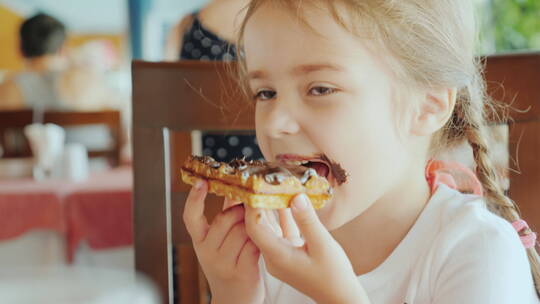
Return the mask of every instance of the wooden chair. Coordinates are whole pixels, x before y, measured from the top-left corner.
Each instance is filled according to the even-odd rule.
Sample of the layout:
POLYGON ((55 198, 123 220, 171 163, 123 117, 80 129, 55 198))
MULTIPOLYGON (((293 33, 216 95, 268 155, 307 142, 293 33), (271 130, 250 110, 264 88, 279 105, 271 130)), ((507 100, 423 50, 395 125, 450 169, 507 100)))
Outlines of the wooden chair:
MULTIPOLYGON (((205 303, 206 295, 205 280, 200 274, 190 238, 181 219, 185 199, 189 188, 179 180, 180 168, 186 157, 201 148, 192 144, 192 131, 197 130, 217 131, 230 130, 252 130, 254 126, 254 116, 247 101, 243 100, 230 76, 230 66, 222 63, 181 62, 175 63, 160 63, 134 62, 133 67, 133 99, 134 191, 135 251, 136 269, 146 274, 156 282, 161 290, 165 303, 205 303)), ((209 218, 221 209, 221 200, 211 195, 207 201, 207 209, 209 218)))
POLYGON ((31 151, 27 142, 24 136, 18 136, 22 141, 12 145, 9 142, 9 136, 17 132, 21 134, 24 127, 34 122, 53 123, 63 127, 75 127, 93 125, 105 125, 109 130, 113 140, 113 145, 109 148, 101 150, 95 150, 89 151, 89 157, 106 157, 112 166, 117 166, 120 162, 120 154, 122 143, 122 136, 121 117, 120 112, 116 111, 80 112, 57 112, 49 111, 45 112, 40 115, 32 110, 15 110, 13 111, 0 111, 0 145, 5 148, 1 157, 8 158, 12 158, 31 157, 31 151), (42 117, 34 117, 38 115, 42 117))
MULTIPOLYGON (((182 221, 183 206, 188 189, 179 178, 179 168, 186 157, 200 148, 191 135, 194 130, 252 130, 254 126, 254 115, 248 101, 243 100, 226 64, 193 62, 161 63, 133 62, 134 179, 134 203, 135 251, 136 269, 147 275, 157 283, 163 295, 163 303, 179 303, 184 304, 207 303, 205 281, 198 267, 196 258, 191 246, 191 241, 182 221)), ((536 105, 533 110, 523 114, 513 113, 510 136, 510 153, 513 160, 517 158, 517 144, 520 138, 519 159, 521 174, 511 173, 512 185, 509 193, 520 205, 524 215, 533 227, 540 228, 540 207, 536 203, 536 198, 540 196, 540 162, 534 157, 539 154, 540 138, 534 135, 540 131, 540 111, 536 105)), ((540 54, 522 54, 524 55, 495 56, 487 59, 487 76, 493 96, 505 102, 516 100, 514 107, 521 108, 540 104, 540 86, 533 82, 540 78, 540 54), (500 82, 505 85, 505 95, 500 90, 500 82)), ((207 202, 210 215, 220 211, 220 200, 211 196, 207 202)))

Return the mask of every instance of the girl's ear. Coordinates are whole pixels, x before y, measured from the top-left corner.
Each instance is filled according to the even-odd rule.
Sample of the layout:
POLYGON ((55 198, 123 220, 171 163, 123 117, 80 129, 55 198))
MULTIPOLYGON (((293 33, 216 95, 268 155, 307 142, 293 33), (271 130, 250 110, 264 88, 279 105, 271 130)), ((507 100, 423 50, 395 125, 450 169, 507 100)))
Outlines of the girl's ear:
POLYGON ((425 97, 421 100, 414 117, 413 118, 411 128, 411 133, 418 136, 424 136, 433 134, 445 125, 452 115, 455 105, 457 92, 457 88, 443 88, 439 89, 433 89, 425 93, 425 97))

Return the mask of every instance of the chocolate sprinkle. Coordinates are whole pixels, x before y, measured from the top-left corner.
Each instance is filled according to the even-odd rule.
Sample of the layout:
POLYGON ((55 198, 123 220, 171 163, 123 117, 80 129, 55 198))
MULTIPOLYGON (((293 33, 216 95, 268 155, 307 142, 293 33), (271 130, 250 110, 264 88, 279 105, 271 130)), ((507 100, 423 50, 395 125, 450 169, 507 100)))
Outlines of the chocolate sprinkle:
POLYGON ((242 159, 234 159, 228 164, 232 167, 235 168, 240 171, 247 169, 249 163, 242 159))
POLYGON ((315 169, 309 168, 309 169, 305 171, 303 176, 300 179, 300 180, 302 184, 306 184, 309 179, 313 176, 317 176, 317 173, 315 169))
POLYGON ((264 171, 260 173, 264 175, 264 178, 266 182, 271 184, 278 185, 284 181, 286 177, 285 176, 285 175, 289 175, 291 173, 287 170, 281 167, 270 167, 264 171))
POLYGON ((278 185, 282 183, 284 181, 285 177, 279 172, 274 172, 276 173, 266 173, 264 177, 266 182, 270 184, 278 185))

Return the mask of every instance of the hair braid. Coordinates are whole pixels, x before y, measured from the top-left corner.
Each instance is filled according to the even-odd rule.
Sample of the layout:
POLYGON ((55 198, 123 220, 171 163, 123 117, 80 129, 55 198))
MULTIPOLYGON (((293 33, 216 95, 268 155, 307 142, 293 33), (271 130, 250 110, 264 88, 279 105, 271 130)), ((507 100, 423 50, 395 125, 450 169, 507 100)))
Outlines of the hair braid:
MULTIPOLYGON (((475 89, 483 87, 483 83, 467 87, 466 93, 462 95, 455 109, 454 116, 458 116, 463 128, 465 136, 472 148, 474 158, 476 165, 476 174, 483 187, 485 200, 488 208, 493 212, 511 223, 521 218, 520 212, 517 206, 510 198, 506 196, 501 181, 501 177, 497 172, 494 165, 489 151, 487 138, 490 136, 487 124, 487 115, 484 102, 474 102, 473 95, 477 97, 483 95, 481 89, 474 93, 475 89)), ((531 270, 535 284, 537 294, 540 295, 540 258, 535 247, 526 250, 531 264, 531 270)), ((533 232, 529 229, 522 233, 528 234, 533 232)), ((478 101, 486 100, 485 97, 478 101)))

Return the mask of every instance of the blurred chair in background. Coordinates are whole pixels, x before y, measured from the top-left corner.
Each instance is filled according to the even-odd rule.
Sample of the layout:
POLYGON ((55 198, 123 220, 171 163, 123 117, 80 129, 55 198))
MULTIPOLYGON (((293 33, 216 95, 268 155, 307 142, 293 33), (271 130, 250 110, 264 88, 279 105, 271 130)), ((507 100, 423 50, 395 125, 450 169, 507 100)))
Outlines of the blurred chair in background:
MULTIPOLYGON (((48 111, 43 113, 41 123, 52 123, 64 127, 71 127, 92 125, 99 124, 107 127, 111 141, 107 146, 97 149, 89 151, 89 157, 105 157, 112 167, 118 166, 120 162, 120 151, 122 143, 121 132, 122 129, 120 116, 120 112, 116 111, 82 112, 56 112, 48 111)), ((12 111, 0 111, 0 144, 3 148, 3 152, 0 158, 12 158, 31 157, 32 153, 26 139, 13 135, 21 132, 24 127, 32 123, 35 119, 34 110, 14 110, 12 111), (22 139, 24 141, 17 141, 22 139)))

